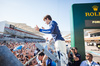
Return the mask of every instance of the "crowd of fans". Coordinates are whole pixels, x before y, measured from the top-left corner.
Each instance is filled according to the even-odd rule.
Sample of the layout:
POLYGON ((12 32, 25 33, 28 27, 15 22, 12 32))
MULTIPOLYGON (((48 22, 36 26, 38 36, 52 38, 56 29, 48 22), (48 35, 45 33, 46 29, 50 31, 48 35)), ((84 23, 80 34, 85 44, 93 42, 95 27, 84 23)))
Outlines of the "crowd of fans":
MULTIPOLYGON (((40 50, 34 45, 37 43, 33 42, 30 42, 32 43, 28 42, 24 43, 25 42, 8 42, 10 43, 5 42, 1 42, 0 45, 4 46, 5 45, 10 49, 8 50, 12 50, 11 51, 16 57, 17 59, 18 57, 18 61, 19 60, 24 64, 32 58, 37 55, 40 50), (24 45, 21 50, 14 50, 16 47, 21 46, 19 45, 24 45)), ((27 66, 36 66, 34 65, 42 66, 46 65, 46 60, 44 59, 48 57, 42 52, 38 55, 38 56, 29 63, 28 62, 27 66), (44 55, 46 57, 43 59, 44 55), (42 62, 40 61, 44 60, 44 62, 42 62)), ((47 49, 51 50, 50 49, 50 47, 47 48, 47 44, 45 47, 45 49, 49 50, 47 49)), ((51 65, 49 63, 48 61, 48 65, 51 65)), ((52 49, 51 52, 53 51, 52 49)), ((42 42, 41 41, 41 43, 42 43, 42 42)), ((49 44, 49 46, 50 46, 50 45, 49 44)))
MULTIPOLYGON (((24 64, 32 58, 37 55, 37 54, 40 50, 37 48, 35 46, 36 43, 32 42, 33 43, 26 42, 28 43, 24 43, 12 42, 14 43, 11 42, 9 43, 0 43, 0 45, 5 45, 10 49, 8 50, 12 50, 11 51, 18 59, 19 60, 24 64), (24 45, 22 49, 20 50, 14 51, 14 48, 18 46, 21 46, 19 45, 24 45)), ((93 55, 89 53, 87 53, 86 58, 86 60, 81 62, 81 56, 78 52, 77 50, 78 50, 75 46, 73 49, 72 47, 68 53, 69 61, 68 65, 65 66, 88 66, 92 64, 99 66, 98 64, 93 61, 93 55), (87 63, 88 61, 88 65, 87 63)), ((36 66, 34 65, 41 66, 56 66, 56 63, 49 58, 42 52, 38 55, 38 56, 29 63, 28 62, 27 66, 36 66), (52 63, 55 65, 50 64, 52 63)), ((54 54, 55 53, 54 49, 55 49, 53 45, 52 44, 48 44, 48 42, 47 40, 48 48, 46 48, 50 53, 54 54)), ((50 41, 50 42, 54 44, 54 42, 50 41)))
MULTIPOLYGON (((36 50, 35 43, 19 43, 15 42, 17 43, 0 43, 0 45, 6 45, 9 49, 9 51, 10 49, 12 53, 24 64, 28 61, 29 61, 29 59, 33 58, 35 55, 36 50), (15 47, 20 46, 20 45, 24 45, 24 46, 21 50, 13 51, 15 47)), ((34 61, 35 63, 35 60, 34 61)), ((36 61, 36 63, 37 63, 37 62, 36 61)))

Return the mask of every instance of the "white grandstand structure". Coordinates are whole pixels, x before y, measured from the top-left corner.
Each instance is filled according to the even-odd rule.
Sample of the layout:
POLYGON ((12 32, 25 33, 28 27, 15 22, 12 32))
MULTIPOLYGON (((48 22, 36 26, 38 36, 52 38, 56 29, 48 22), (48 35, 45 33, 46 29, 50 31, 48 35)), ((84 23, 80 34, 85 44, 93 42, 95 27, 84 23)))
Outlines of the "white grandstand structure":
POLYGON ((44 43, 45 39, 42 37, 44 34, 37 31, 35 31, 35 29, 29 26, 24 23, 14 23, 6 21, 2 21, 1 23, 0 21, 0 41, 12 41, 25 42, 36 42, 43 41, 44 43))
MULTIPOLYGON (((99 43, 100 45, 100 29, 84 29, 84 37, 85 45, 89 45, 94 44, 95 45, 99 43)), ((65 40, 67 44, 71 44, 71 33, 70 33, 65 36, 64 37, 65 40)))

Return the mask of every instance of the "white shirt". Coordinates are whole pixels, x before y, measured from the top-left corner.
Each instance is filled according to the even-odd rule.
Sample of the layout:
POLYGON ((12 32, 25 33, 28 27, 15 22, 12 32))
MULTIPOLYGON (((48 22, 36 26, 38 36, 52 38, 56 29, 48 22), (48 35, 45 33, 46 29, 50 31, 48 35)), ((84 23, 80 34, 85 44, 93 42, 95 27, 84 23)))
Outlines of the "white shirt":
POLYGON ((36 59, 39 65, 40 63, 41 65, 41 61, 37 58, 39 57, 37 55, 36 59))
POLYGON ((80 65, 81 66, 100 66, 100 65, 96 63, 93 61, 91 63, 87 60, 83 61, 82 62, 80 65))
POLYGON ((87 60, 87 64, 90 66, 92 66, 93 62, 94 61, 90 62, 87 60))

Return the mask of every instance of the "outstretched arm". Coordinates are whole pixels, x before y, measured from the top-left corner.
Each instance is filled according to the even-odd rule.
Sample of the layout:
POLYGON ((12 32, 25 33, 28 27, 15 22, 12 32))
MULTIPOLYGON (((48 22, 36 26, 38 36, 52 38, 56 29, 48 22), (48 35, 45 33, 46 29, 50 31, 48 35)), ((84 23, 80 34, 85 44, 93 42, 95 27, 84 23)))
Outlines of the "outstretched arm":
POLYGON ((43 33, 50 34, 54 31, 56 25, 57 24, 53 23, 50 25, 50 29, 39 29, 39 31, 43 33))
POLYGON ((51 34, 54 30, 57 24, 56 23, 52 23, 52 25, 51 23, 49 27, 51 28, 47 29, 40 29, 36 24, 35 30, 42 32, 42 33, 51 34))

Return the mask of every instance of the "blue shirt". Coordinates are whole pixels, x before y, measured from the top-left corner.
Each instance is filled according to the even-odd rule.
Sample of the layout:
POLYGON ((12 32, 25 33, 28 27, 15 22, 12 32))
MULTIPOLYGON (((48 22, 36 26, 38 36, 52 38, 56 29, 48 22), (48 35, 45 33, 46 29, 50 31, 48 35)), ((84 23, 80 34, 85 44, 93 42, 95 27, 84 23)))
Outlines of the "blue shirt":
POLYGON ((50 34, 51 34, 53 38, 55 41, 58 40, 63 40, 64 42, 64 39, 61 34, 57 23, 55 21, 51 21, 49 24, 49 29, 40 29, 39 31, 43 33, 50 34))
POLYGON ((87 60, 86 60, 82 62, 80 66, 100 66, 100 65, 96 63, 93 61, 92 61, 90 65, 87 60))

